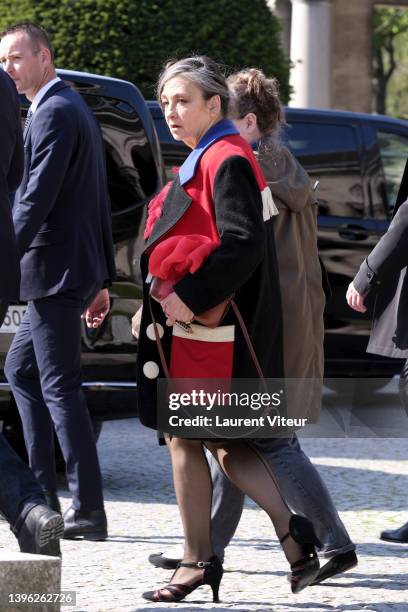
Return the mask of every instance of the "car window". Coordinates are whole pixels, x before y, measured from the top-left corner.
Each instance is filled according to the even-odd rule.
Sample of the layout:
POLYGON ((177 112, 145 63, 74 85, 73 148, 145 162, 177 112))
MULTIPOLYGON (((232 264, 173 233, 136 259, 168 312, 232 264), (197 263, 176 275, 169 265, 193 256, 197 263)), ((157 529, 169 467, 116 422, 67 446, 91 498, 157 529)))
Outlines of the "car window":
POLYGON ((313 183, 318 182, 316 193, 319 204, 319 215, 352 217, 361 218, 365 216, 364 197, 361 176, 359 142, 355 126, 330 123, 295 121, 289 121, 285 133, 285 138, 288 146, 309 174, 313 183))
POLYGON ((136 109, 124 101, 97 95, 83 94, 83 97, 95 115, 101 128, 106 152, 106 163, 108 179, 108 185, 113 215, 118 214, 143 204, 157 190, 158 178, 152 150, 142 121, 136 109))
POLYGON ((377 130, 377 139, 384 171, 385 181, 385 188, 387 199, 388 209, 391 214, 395 204, 408 155, 408 137, 395 133, 377 130))
POLYGON ((337 125, 322 123, 309 123, 293 122, 289 127, 287 131, 287 139, 290 147, 296 156, 309 157, 317 156, 326 158, 332 154, 334 154, 338 157, 347 159, 357 153, 356 140, 353 128, 349 126, 337 125))

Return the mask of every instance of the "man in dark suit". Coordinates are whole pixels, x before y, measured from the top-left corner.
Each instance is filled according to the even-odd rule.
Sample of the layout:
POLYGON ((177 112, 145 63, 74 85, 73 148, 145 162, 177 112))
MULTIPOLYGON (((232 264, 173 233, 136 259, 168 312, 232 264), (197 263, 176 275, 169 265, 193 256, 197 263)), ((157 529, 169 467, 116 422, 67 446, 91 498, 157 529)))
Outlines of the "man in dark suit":
MULTIPOLYGON (((393 219, 388 230, 362 264, 359 271, 347 290, 347 301, 350 307, 363 314, 366 310, 364 302, 368 294, 376 294, 373 320, 373 324, 367 351, 372 353, 395 358, 406 358, 400 377, 399 388, 401 402, 408 414, 408 283, 407 267, 408 263, 408 162, 407 162, 395 207, 393 219)), ((399 528, 383 531, 380 536, 382 540, 404 543, 408 543, 408 522, 399 528)))
POLYGON ((105 287, 115 276, 110 213, 102 138, 97 122, 82 98, 56 76, 51 45, 45 30, 33 24, 27 23, 8 28, 1 36, 0 58, 6 71, 14 81, 18 90, 31 101, 24 132, 25 168, 23 179, 14 199, 13 217, 18 249, 21 260, 21 280, 20 299, 28 301, 28 309, 8 354, 5 370, 20 412, 31 468, 41 484, 50 503, 55 509, 59 509, 53 442, 53 424, 65 459, 68 485, 73 497, 72 507, 64 514, 65 538, 105 539, 108 533, 103 501, 101 474, 89 415, 81 386, 80 356, 81 314, 84 313, 88 326, 97 327, 109 311, 109 294, 105 287))
MULTIPOLYGON (((0 432, 0 510, 7 520, 17 538, 22 552, 53 555, 60 555, 59 540, 63 533, 63 522, 60 515, 46 506, 46 502, 41 488, 31 471, 14 452, 0 432)), ((9 300, 18 298, 20 272, 9 198, 9 193, 16 190, 22 177, 24 165, 23 160, 23 144, 21 130, 20 111, 16 89, 10 78, 0 69, 0 253, 0 326, 2 325, 9 300)))

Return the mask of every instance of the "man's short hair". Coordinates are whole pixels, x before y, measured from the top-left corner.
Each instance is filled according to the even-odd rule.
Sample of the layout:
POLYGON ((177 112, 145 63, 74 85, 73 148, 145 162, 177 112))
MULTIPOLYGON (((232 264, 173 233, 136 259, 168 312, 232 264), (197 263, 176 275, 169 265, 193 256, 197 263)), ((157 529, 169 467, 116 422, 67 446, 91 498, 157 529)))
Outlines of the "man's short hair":
POLYGON ((26 33, 30 39, 32 44, 33 49, 36 53, 42 48, 47 48, 50 52, 52 64, 54 61, 54 52, 48 35, 45 29, 38 25, 31 22, 21 22, 7 28, 7 29, 0 33, 0 39, 6 36, 20 32, 26 33))

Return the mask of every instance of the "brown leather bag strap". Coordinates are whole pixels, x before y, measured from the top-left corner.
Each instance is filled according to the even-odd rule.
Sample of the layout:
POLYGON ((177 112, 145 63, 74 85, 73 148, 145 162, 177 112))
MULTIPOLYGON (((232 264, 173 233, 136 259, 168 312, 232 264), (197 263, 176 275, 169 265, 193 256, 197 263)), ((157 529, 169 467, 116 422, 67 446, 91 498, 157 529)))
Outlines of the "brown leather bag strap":
POLYGON ((253 362, 257 371, 258 375, 262 382, 267 391, 267 387, 264 375, 247 329, 246 325, 237 305, 232 298, 230 302, 235 315, 239 324, 250 354, 253 362))
MULTIPOLYGON (((255 351, 250 337, 245 323, 237 305, 236 304, 232 298, 230 302, 245 340, 250 354, 258 375, 261 380, 266 390, 268 390, 263 372, 255 351)), ((170 379, 169 370, 166 361, 156 321, 154 316, 150 294, 149 297, 149 308, 154 330, 155 337, 160 359, 164 373, 167 379, 170 379)))
POLYGON ((155 337, 158 350, 160 359, 165 376, 168 379, 170 379, 170 375, 166 361, 157 325, 154 315, 152 305, 150 294, 148 295, 150 313, 154 330, 155 337))

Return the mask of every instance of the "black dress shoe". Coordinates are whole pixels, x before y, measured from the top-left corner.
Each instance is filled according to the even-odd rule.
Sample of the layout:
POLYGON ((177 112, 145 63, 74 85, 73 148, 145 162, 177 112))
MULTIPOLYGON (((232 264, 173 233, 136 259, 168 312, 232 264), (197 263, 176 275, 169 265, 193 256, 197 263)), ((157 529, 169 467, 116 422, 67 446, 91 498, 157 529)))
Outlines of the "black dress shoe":
POLYGON ((104 509, 87 512, 84 512, 76 510, 71 506, 64 514, 64 539, 82 539, 94 541, 98 541, 105 540, 108 534, 107 531, 107 519, 104 509))
POLYGON ((64 531, 64 523, 61 515, 44 505, 37 505, 30 510, 22 523, 17 536, 21 552, 54 556, 61 556, 59 543, 59 539, 62 538, 64 531))
POLYGON ((62 513, 60 504, 57 492, 56 491, 52 491, 44 490, 43 493, 45 497, 47 506, 48 506, 53 510, 61 515, 62 513))
POLYGON ((380 539, 387 541, 401 543, 408 543, 408 522, 399 528, 392 530, 386 530, 381 532, 380 539))
POLYGON ((158 568, 167 569, 177 569, 178 565, 183 559, 176 559, 165 557, 163 553, 157 553, 149 555, 148 559, 150 563, 154 566, 158 568))
POLYGON ((358 562, 356 554, 353 550, 348 552, 339 554, 330 559, 325 565, 321 567, 317 576, 311 585, 316 585, 340 573, 347 571, 356 566, 358 562))

